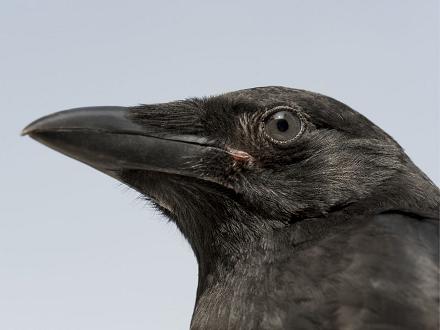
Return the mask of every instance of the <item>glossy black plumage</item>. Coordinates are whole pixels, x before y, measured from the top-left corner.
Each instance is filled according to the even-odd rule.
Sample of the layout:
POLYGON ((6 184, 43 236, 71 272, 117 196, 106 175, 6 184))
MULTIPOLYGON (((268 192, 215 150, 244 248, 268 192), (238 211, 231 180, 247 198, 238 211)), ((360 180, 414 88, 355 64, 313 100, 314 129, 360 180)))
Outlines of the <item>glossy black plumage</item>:
POLYGON ((440 199, 439 190, 412 162, 392 138, 364 117, 338 101, 316 93, 281 87, 262 87, 234 92, 214 97, 118 109, 119 113, 111 129, 103 118, 114 108, 107 108, 106 112, 75 110, 68 113, 69 117, 57 115, 39 121, 26 128, 25 133, 54 148, 111 175, 142 193, 176 223, 191 245, 199 264, 199 285, 191 329, 437 329, 439 296, 438 223, 440 199), (288 144, 276 144, 264 130, 265 114, 279 106, 297 112, 303 126, 288 144))
POLYGON ((267 251, 257 254, 248 267, 239 264, 234 271, 236 275, 226 279, 224 287, 218 288, 203 297, 198 306, 196 316, 193 322, 195 328, 208 329, 230 328, 235 329, 411 329, 436 329, 438 322, 438 247, 437 224, 427 219, 419 219, 396 213, 368 217, 357 216, 333 228, 318 238, 295 243, 295 229, 289 238, 279 237, 291 241, 292 248, 288 249, 283 244, 268 251, 274 256, 267 258, 267 251), (225 286, 228 293, 227 298, 221 297, 225 286))

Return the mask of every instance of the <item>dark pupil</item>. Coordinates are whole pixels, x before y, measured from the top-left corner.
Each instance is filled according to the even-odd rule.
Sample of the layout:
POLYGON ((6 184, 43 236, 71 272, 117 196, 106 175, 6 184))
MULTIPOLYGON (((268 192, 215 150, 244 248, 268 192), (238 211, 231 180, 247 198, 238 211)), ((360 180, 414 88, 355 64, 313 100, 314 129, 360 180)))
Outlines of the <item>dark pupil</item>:
POLYGON ((288 130, 289 126, 288 122, 286 122, 288 121, 284 119, 280 119, 278 120, 277 121, 277 128, 280 132, 284 132, 288 130))

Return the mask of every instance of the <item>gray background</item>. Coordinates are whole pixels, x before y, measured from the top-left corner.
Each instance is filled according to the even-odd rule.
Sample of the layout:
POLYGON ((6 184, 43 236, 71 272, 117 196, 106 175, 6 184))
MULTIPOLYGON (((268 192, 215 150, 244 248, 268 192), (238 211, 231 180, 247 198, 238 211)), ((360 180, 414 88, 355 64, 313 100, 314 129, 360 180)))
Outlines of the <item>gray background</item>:
POLYGON ((356 109, 378 124, 399 141, 416 163, 435 181, 439 183, 438 98, 439 83, 438 14, 437 1, 383 1, 216 1, 155 1, 4 1, 0 1, 0 126, 1 159, 0 220, 0 329, 40 330, 89 329, 184 329, 188 327, 195 298, 197 267, 190 249, 174 225, 169 223, 131 192, 110 178, 18 135, 22 127, 38 117, 61 109, 92 105, 132 105, 214 94, 244 88, 265 85, 282 85, 312 90, 335 97, 356 109))

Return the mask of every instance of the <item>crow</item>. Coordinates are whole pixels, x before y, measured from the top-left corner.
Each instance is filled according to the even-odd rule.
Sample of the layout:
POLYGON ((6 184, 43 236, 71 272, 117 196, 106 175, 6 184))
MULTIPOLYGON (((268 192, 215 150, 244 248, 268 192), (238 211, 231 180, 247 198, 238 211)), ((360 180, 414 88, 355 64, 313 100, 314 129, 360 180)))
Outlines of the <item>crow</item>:
POLYGON ((437 329, 439 300, 439 190, 409 158, 395 140, 368 119, 335 99, 303 90, 271 86, 246 89, 205 98, 194 98, 166 103, 128 107, 107 106, 70 109, 41 118, 25 128, 23 134, 111 176, 141 193, 176 224, 191 246, 198 262, 198 287, 190 329, 437 329))

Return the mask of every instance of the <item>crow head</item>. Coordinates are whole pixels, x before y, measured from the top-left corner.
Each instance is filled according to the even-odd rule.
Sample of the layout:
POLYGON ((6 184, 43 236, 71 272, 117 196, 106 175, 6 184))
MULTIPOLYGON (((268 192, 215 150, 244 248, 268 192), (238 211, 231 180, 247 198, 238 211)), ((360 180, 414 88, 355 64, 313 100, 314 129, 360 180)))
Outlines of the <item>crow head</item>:
POLYGON ((44 144, 110 175, 138 191, 153 202, 164 214, 174 221, 190 243, 198 259, 202 276, 211 273, 217 264, 233 264, 255 245, 267 249, 272 243, 270 236, 288 230, 303 219, 320 218, 324 227, 329 214, 336 210, 349 209, 353 212, 376 212, 394 209, 417 209, 420 205, 435 210, 437 191, 426 177, 413 164, 394 140, 367 119, 340 102, 325 96, 305 91, 280 87, 263 87, 234 92, 213 97, 134 107, 102 107, 75 109, 54 114, 30 124, 23 132, 44 144))

